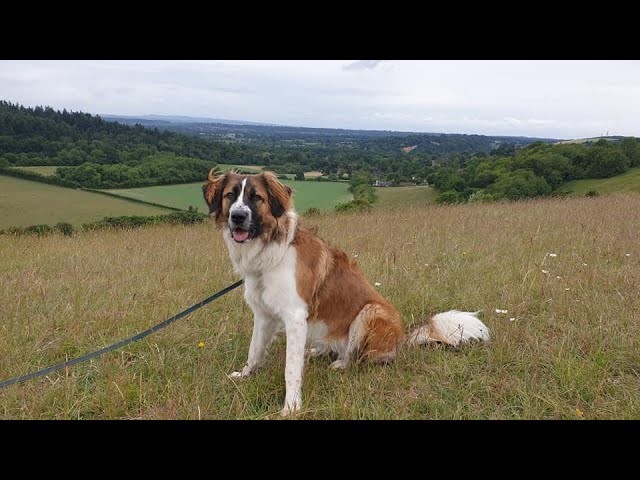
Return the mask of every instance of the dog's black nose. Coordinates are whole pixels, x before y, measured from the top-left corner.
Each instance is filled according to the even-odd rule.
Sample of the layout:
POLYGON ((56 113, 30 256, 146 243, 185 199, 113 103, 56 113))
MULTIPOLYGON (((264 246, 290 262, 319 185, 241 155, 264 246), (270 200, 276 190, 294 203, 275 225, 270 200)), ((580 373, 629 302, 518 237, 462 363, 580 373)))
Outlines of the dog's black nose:
POLYGON ((240 210, 238 210, 231 214, 231 218, 232 222, 236 224, 240 224, 244 223, 248 216, 248 213, 244 211, 240 210))

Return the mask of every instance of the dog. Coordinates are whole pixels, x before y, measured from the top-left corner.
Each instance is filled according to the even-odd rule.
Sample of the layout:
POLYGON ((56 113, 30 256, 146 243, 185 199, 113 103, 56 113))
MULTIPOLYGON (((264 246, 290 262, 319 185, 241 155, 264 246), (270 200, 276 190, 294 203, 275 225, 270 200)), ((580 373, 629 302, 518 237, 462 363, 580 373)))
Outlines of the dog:
POLYGON ((244 278, 244 298, 254 314, 253 332, 246 364, 241 370, 232 372, 230 378, 245 378, 254 373, 264 360, 266 348, 278 331, 284 330, 286 336, 285 397, 283 416, 299 411, 302 405, 302 386, 306 347, 310 356, 328 353, 336 356, 331 368, 343 369, 352 361, 390 362, 404 343, 417 344, 440 342, 456 346, 474 339, 489 341, 489 329, 476 316, 478 312, 463 312, 454 310, 436 315, 406 338, 400 313, 367 280, 356 263, 342 251, 330 245, 314 233, 300 226, 292 198, 292 189, 278 180, 271 171, 248 176, 232 172, 217 175, 214 167, 203 187, 204 197, 216 226, 221 230, 235 272, 244 278))

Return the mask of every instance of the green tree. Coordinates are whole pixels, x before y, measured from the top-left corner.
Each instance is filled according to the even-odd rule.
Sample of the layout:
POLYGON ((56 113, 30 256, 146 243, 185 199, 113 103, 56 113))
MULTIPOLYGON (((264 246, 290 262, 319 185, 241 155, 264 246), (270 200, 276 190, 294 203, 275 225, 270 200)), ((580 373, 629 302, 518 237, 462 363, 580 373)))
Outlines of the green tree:
POLYGON ((640 147, 638 144, 638 139, 630 137, 622 139, 621 146, 622 152, 626 155, 630 162, 630 166, 633 167, 640 166, 640 147))
POLYGON ((531 170, 520 169, 500 175, 496 182, 488 189, 490 194, 497 198, 504 198, 514 200, 525 198, 541 196, 550 194, 552 190, 550 186, 544 178, 536 176, 531 170))

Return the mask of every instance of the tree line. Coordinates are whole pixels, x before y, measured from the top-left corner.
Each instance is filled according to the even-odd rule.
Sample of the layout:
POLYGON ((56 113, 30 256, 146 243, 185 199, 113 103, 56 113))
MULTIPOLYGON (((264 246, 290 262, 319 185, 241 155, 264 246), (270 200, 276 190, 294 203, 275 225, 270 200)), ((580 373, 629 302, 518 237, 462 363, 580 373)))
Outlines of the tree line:
POLYGON ((519 137, 490 137, 479 135, 439 134, 420 134, 258 126, 214 126, 225 134, 213 140, 207 135, 196 135, 193 124, 181 127, 190 134, 107 121, 95 115, 43 107, 29 108, 0 100, 0 166, 54 165, 61 166, 50 182, 92 188, 122 188, 201 181, 214 164, 261 165, 280 174, 293 174, 301 180, 304 171, 320 171, 329 179, 353 178, 357 173, 396 184, 404 182, 428 183, 441 191, 439 201, 456 201, 524 198, 550 194, 566 181, 583 178, 601 178, 616 175, 639 164, 638 139, 622 138, 615 142, 602 140, 594 144, 558 144, 519 137))
POLYGON ((446 164, 432 167, 427 177, 430 184, 440 191, 438 202, 477 201, 507 199, 514 200, 531 197, 550 195, 565 183, 571 180, 590 178, 606 178, 621 174, 633 167, 640 166, 640 146, 638 138, 627 137, 618 142, 614 142, 601 139, 593 144, 548 144, 537 142, 517 150, 497 152, 493 155, 476 154, 470 158, 461 158, 446 164))

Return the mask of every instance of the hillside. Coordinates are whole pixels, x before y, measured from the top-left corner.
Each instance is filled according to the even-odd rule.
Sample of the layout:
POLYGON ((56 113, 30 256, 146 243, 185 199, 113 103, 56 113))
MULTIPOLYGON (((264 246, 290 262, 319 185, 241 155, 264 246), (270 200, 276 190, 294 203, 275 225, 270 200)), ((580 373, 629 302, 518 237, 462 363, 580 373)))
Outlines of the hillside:
POLYGON ((139 215, 146 216, 170 213, 168 209, 132 202, 125 199, 119 199, 95 193, 66 188, 0 175, 0 230, 10 227, 20 227, 41 224, 47 224, 51 226, 59 222, 66 222, 76 226, 99 220, 106 216, 139 215))
MULTIPOLYGON (((204 203, 202 195, 202 182, 186 184, 129 189, 122 189, 106 190, 110 193, 124 197, 136 199, 185 210, 190 206, 198 206, 201 212, 208 213, 208 209, 204 203)), ((313 182, 286 180, 283 182, 292 187, 296 204, 299 212, 304 213, 310 208, 316 208, 322 210, 331 210, 337 203, 346 202, 352 199, 352 195, 347 190, 349 184, 334 182, 313 182)))
POLYGON ((595 191, 601 194, 632 192, 640 192, 640 168, 633 168, 623 174, 609 178, 603 179, 599 179, 577 180, 569 182, 563 185, 559 190, 563 192, 570 192, 571 195, 584 195, 590 191, 595 191))
MULTIPOLYGON (((391 366, 353 366, 343 372, 330 370, 328 358, 308 360, 304 380, 303 419, 640 419, 640 381, 637 374, 640 313, 640 254, 636 228, 640 194, 626 194, 594 198, 552 199, 507 203, 403 208, 354 214, 314 217, 305 221, 318 226, 319 233, 358 262, 367 278, 400 309, 407 327, 421 323, 426 315, 452 308, 478 310, 494 336, 490 344, 453 348, 405 348, 391 366)), ((187 227, 155 227, 123 232, 86 232, 74 237, 0 237, 0 296, 3 300, 3 333, 0 337, 0 379, 6 379, 98 348, 154 325, 236 280, 219 232, 210 224, 187 227)), ((1 391, 0 419, 249 419, 278 418, 282 406, 285 345, 281 337, 271 346, 264 368, 253 378, 235 383, 225 375, 245 362, 252 329, 251 315, 237 290, 150 338, 91 362, 1 391)))

